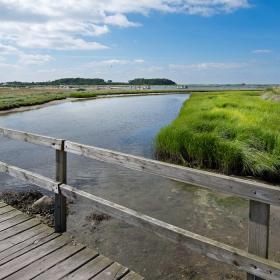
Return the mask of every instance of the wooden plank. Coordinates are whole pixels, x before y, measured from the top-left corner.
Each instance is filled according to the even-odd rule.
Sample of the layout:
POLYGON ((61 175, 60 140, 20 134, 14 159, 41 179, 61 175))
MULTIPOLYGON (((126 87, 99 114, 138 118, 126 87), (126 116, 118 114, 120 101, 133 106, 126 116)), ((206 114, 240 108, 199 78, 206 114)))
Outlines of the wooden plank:
MULTIPOLYGON (((24 214, 19 214, 21 215, 18 215, 12 218, 7 220, 0 223, 0 233, 1 235, 1 231, 5 230, 6 229, 10 228, 25 221, 29 220, 33 217, 28 216, 24 214)), ((8 213, 10 213, 9 211, 8 213)))
POLYGON ((14 208, 8 205, 6 206, 5 206, 1 208, 0 209, 0 215, 2 215, 6 213, 14 210, 14 208))
POLYGON ((12 218, 18 215, 22 214, 23 213, 15 209, 2 215, 0 215, 0 223, 12 218))
POLYGON ((45 243, 58 237, 60 235, 48 232, 42 232, 35 236, 10 248, 0 253, 0 266, 24 254, 40 246, 45 243))
POLYGON ((0 201, 0 208, 7 206, 7 204, 3 202, 0 201))
POLYGON ((138 274, 137 274, 134 272, 130 272, 122 278, 120 279, 125 280, 144 280, 144 278, 138 274))
POLYGON ((34 218, 35 219, 27 220, 27 221, 13 227, 5 230, 1 232, 0 237, 0 241, 15 235, 26 230, 35 226, 39 224, 40 224, 40 222, 39 220, 34 218))
POLYGON ((151 174, 171 179, 177 181, 187 183, 219 192, 227 193, 249 199, 280 206, 280 190, 279 186, 274 186, 254 181, 242 179, 195 169, 175 165, 145 158, 112 151, 108 150, 80 144, 68 141, 65 141, 64 149, 67 152, 91 158, 96 160, 118 165, 134 170, 142 171, 151 174))
POLYGON ((113 261, 103 256, 98 256, 78 269, 72 273, 63 278, 64 280, 77 279, 90 279, 95 276, 102 271, 111 265, 112 265, 113 261))
POLYGON ((239 269, 263 278, 273 280, 280 279, 280 264, 254 255, 247 252, 208 238, 177 227, 161 221, 114 203, 67 185, 61 185, 60 188, 62 193, 66 196, 73 198, 78 195, 88 199, 91 201, 91 207, 98 211, 109 215, 125 222, 152 232, 162 237, 167 238, 176 243, 184 246, 199 253, 207 256, 211 258, 234 266, 239 269))
MULTIPOLYGON (((268 204, 250 200, 249 215, 248 248, 248 252, 259 256, 264 258, 268 258, 269 244, 269 237, 270 215, 270 205, 268 204)), ((258 277, 248 273, 247 278, 249 280, 263 280, 263 278, 258 277)))
POLYGON ((20 233, 4 240, 0 241, 0 253, 5 250, 16 245, 25 241, 43 232, 48 233, 48 232, 53 233, 53 230, 42 224, 40 224, 28 230, 27 230, 20 233))
POLYGON ((124 267, 118 263, 114 262, 116 263, 114 263, 103 271, 93 278, 95 280, 117 280, 123 278, 121 277, 128 273, 128 268, 124 267))
POLYGON ((62 146, 62 139, 58 139, 51 137, 44 136, 32 133, 29 133, 15 130, 3 128, 0 128, 0 135, 2 135, 11 139, 18 140, 38 145, 41 145, 53 148, 54 149, 60 150, 62 146))
POLYGON ((72 272, 86 263, 91 260, 95 258, 98 254, 93 250, 86 248, 64 261, 58 264, 47 271, 34 278, 34 279, 39 280, 48 280, 46 279, 56 280, 60 279, 72 272))
MULTIPOLYGON (((10 165, 7 164, 3 162, 0 162, 0 172, 6 173, 7 174, 19 180, 38 186, 52 192, 58 193, 58 187, 59 183, 51 179, 46 177, 26 170, 10 165)), ((1 207, 0 210, 2 209, 1 207)))
MULTIPOLYGON (((66 199, 60 192, 56 194, 55 195, 55 214, 54 212, 55 220, 55 231, 57 232, 61 232, 61 233, 66 231, 66 199)), ((56 180, 61 183, 66 183, 67 179, 67 156, 66 152, 57 150, 56 153, 56 180)))
POLYGON ((60 262, 68 258, 85 248, 84 246, 80 244, 76 245, 70 244, 72 245, 67 245, 42 258, 36 261, 24 268, 4 279, 9 280, 27 280, 32 279, 42 273, 46 271, 60 262))
POLYGON ((57 250, 67 244, 70 240, 68 236, 63 235, 56 238, 20 256, 0 266, 0 279, 3 279, 9 276, 30 264, 43 257, 57 250))

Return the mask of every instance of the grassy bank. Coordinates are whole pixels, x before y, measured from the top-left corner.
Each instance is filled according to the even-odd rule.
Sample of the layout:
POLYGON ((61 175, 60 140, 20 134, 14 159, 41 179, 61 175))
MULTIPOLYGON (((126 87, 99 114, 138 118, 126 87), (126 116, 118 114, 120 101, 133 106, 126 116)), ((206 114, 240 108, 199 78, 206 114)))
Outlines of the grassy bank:
MULTIPOLYGON (((171 92, 167 90, 139 90, 117 89, 100 90, 84 91, 66 90, 62 89, 44 88, 0 88, 0 110, 7 110, 27 106, 40 105, 52 101, 58 100, 62 100, 68 98, 90 98, 100 96, 108 95, 131 94, 138 94, 161 93, 171 92)), ((183 92, 185 91, 179 90, 175 90, 172 92, 183 92)))
POLYGON ((227 174, 248 175, 276 182, 280 182, 280 103, 275 100, 275 96, 279 92, 271 90, 265 93, 260 91, 237 91, 202 93, 193 93, 189 100, 185 102, 177 119, 171 124, 161 130, 156 139, 156 146, 157 156, 161 159, 193 167, 210 169, 214 169, 227 174))

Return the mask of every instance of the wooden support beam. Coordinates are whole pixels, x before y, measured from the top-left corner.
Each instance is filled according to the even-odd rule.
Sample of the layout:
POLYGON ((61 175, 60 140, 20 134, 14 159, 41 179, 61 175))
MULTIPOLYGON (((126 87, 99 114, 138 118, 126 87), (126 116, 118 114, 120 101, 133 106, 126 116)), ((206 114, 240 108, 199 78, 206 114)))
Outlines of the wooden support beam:
MULTIPOLYGON (((270 206, 271 205, 251 200, 250 199, 249 212, 249 220, 248 243, 248 252, 267 259, 268 258, 269 242, 269 236, 270 214, 270 206)), ((264 279, 254 275, 248 273, 247 280, 264 280, 264 279)))
MULTIPOLYGON (((59 191, 55 196, 55 232, 59 232, 61 233, 66 231, 66 199, 64 195, 59 191)), ((56 180, 64 185, 67 181, 67 154, 65 151, 61 150, 56 150, 56 180)))

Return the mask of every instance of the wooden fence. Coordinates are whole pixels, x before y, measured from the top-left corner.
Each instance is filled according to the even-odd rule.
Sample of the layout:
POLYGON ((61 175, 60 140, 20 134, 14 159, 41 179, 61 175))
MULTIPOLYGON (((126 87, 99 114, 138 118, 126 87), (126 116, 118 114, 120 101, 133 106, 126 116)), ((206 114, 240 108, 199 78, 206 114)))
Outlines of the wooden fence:
POLYGON ((0 171, 8 174, 18 179, 55 193, 55 231, 60 232, 66 231, 66 198, 74 199, 78 196, 89 199, 93 208, 125 222, 152 232, 157 235, 170 240, 215 260, 232 265, 238 269, 248 273, 247 279, 263 279, 280 280, 280 264, 268 259, 269 235, 270 205, 280 206, 280 187, 257 182, 179 166, 149 159, 76 143, 70 141, 2 128, 0 128, 0 135, 13 139, 50 147, 56 150, 56 179, 54 180, 26 170, 0 162, 0 171), (100 161, 151 174, 190 184, 204 188, 244 198, 250 200, 249 217, 248 252, 239 249, 172 225, 101 198, 71 186, 67 185, 67 153, 72 153, 100 161))

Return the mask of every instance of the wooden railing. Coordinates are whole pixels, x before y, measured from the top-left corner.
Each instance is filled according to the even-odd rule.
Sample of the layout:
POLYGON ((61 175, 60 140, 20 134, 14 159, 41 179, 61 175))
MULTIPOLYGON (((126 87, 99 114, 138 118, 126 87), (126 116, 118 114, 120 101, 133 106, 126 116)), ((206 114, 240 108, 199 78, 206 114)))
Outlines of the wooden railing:
POLYGON ((257 182, 184 167, 149 159, 76 143, 70 141, 7 129, 0 127, 0 134, 9 138, 50 147, 56 150, 56 179, 54 180, 17 167, 0 162, 0 171, 26 182, 40 187, 55 193, 55 231, 60 232, 66 231, 66 197, 73 200, 78 196, 89 199, 93 208, 125 222, 152 232, 158 235, 218 261, 232 265, 238 269, 248 273, 247 279, 263 279, 280 280, 280 264, 268 259, 269 235, 270 205, 280 206, 280 187, 257 182), (211 190, 238 196, 250 200, 249 214, 248 252, 225 244, 172 225, 101 198, 71 186, 67 185, 67 153, 72 153, 100 161, 125 167, 129 169, 136 170, 205 188, 211 190))

